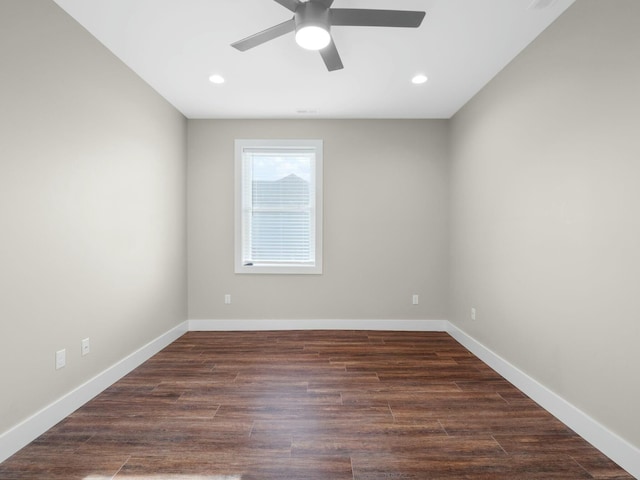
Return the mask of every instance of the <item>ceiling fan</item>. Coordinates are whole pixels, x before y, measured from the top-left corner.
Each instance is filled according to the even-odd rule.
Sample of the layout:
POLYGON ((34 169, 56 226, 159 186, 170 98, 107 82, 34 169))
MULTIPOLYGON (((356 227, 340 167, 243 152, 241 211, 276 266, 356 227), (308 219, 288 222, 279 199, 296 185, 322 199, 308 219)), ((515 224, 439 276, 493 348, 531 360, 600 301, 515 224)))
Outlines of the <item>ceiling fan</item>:
POLYGON ((318 50, 328 70, 332 71, 342 69, 343 65, 339 54, 331 36, 330 30, 332 26, 364 26, 416 28, 420 26, 425 15, 423 11, 378 10, 366 9, 331 8, 334 0, 273 0, 294 13, 291 19, 234 43, 231 46, 241 51, 245 51, 291 32, 296 31, 295 40, 301 47, 311 50, 318 50))

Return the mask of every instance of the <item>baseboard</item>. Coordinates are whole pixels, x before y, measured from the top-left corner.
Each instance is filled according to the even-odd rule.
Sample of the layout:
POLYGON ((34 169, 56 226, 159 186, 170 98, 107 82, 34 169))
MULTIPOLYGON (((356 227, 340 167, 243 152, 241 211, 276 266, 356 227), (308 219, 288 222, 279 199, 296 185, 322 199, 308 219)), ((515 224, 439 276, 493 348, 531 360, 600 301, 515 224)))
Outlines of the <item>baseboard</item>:
POLYGON ((568 402, 558 395, 523 372, 451 323, 447 321, 447 332, 456 340, 507 380, 526 394, 549 412, 636 478, 640 478, 640 450, 629 443, 568 402))
POLYGON ((264 331, 287 330, 353 330, 408 331, 446 331, 449 322, 445 320, 426 320, 414 319, 400 320, 378 319, 281 319, 257 319, 227 320, 223 319, 213 320, 189 320, 189 331, 264 331))
POLYGON ((155 339, 120 361, 33 415, 16 426, 0 435, 0 462, 2 462, 24 447, 100 393, 153 356, 188 331, 188 322, 184 322, 155 339))

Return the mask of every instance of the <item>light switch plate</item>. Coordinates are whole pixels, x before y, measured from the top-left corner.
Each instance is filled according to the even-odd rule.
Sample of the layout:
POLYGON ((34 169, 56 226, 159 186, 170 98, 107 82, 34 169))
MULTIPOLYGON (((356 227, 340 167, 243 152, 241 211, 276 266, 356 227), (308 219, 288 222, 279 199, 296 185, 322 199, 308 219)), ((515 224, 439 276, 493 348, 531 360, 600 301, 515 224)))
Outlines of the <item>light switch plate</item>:
POLYGON ((81 341, 81 348, 82 356, 84 356, 90 353, 90 339, 88 338, 86 338, 81 341))

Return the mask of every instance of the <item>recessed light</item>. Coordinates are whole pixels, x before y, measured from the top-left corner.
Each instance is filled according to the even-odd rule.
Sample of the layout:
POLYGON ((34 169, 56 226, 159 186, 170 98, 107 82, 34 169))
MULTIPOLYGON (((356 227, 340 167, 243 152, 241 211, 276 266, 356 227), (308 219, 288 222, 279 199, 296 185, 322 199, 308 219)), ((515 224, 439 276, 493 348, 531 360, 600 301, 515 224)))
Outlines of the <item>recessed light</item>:
POLYGON ((209 76, 209 81, 212 83, 217 84, 221 84, 225 83, 225 78, 220 75, 216 74, 209 76))
POLYGON ((428 79, 427 76, 426 76, 422 74, 417 74, 419 75, 415 75, 412 79, 412 83, 418 85, 426 83, 428 79))

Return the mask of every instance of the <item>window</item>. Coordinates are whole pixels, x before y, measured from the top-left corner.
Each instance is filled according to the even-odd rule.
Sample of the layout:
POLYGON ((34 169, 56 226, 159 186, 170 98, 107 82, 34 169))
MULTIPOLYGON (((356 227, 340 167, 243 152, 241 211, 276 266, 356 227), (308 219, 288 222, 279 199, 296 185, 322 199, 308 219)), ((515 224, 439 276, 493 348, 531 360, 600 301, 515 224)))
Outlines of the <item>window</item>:
POLYGON ((235 273, 292 274, 322 274, 322 170, 323 144, 321 140, 235 140, 236 205, 235 224, 235 273))

